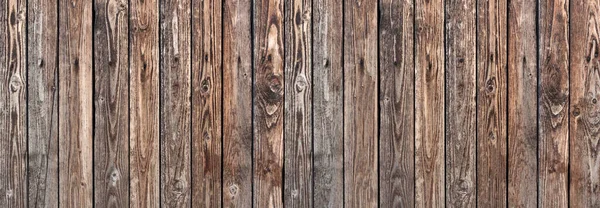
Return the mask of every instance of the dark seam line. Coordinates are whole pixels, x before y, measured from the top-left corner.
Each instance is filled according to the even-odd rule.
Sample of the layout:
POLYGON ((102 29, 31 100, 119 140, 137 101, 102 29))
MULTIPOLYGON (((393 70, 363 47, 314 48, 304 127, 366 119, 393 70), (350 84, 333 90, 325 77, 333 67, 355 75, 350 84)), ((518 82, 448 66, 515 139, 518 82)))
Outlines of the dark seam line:
MULTIPOLYGON (((282 35, 283 37, 283 57, 283 66, 282 70, 283 78, 283 102, 281 103, 284 107, 282 108, 285 109, 285 104, 287 95, 286 90, 286 75, 285 77, 286 71, 286 45, 287 39, 285 33, 286 29, 286 20, 287 18, 285 6, 286 1, 280 2, 280 3, 285 4, 279 7, 283 7, 283 15, 282 25, 283 31, 282 35)), ((281 175, 282 183, 280 188, 281 194, 281 199, 282 205, 285 205, 285 185, 284 187, 285 181, 285 146, 286 148, 285 141, 285 114, 285 110, 282 110, 283 117, 282 121, 282 125, 283 129, 281 137, 282 137, 282 145, 283 149, 282 150, 283 155, 282 156, 282 168, 281 175)), ((290 10, 294 10, 291 7, 290 10)))
POLYGON ((510 0, 508 0, 506 4, 506 37, 507 37, 505 46, 506 54, 505 76, 506 82, 506 86, 505 97, 506 95, 505 105, 504 109, 506 113, 506 121, 504 122, 505 126, 505 146, 506 146, 504 150, 506 155, 505 164, 505 207, 508 208, 509 206, 509 169, 510 171, 509 164, 510 159, 509 150, 510 146, 509 145, 509 118, 510 116, 508 107, 510 99, 509 98, 510 78, 509 73, 509 69, 510 47, 510 11, 510 0))
POLYGON ((158 17, 159 21, 158 22, 158 49, 159 69, 159 80, 158 87, 159 101, 158 99, 159 107, 158 113, 159 115, 159 138, 158 136, 159 151, 159 206, 163 206, 162 202, 163 198, 162 171, 163 173, 162 164, 163 157, 162 151, 163 153, 162 141, 161 141, 163 133, 163 127, 162 122, 163 116, 162 112, 163 108, 162 97, 163 99, 162 87, 163 79, 162 81, 163 75, 163 70, 162 72, 163 64, 163 60, 160 55, 163 51, 162 42, 163 36, 162 32, 164 27, 160 24, 164 19, 162 13, 162 4, 161 0, 157 0, 158 17))
POLYGON ((127 148, 128 156, 128 178, 129 184, 127 185, 128 197, 127 201, 128 203, 128 207, 131 207, 131 174, 131 118, 131 63, 131 8, 131 0, 127 0, 127 26, 128 30, 127 31, 127 37, 128 39, 127 44, 128 50, 127 57, 128 65, 127 63, 128 73, 128 101, 127 99, 128 105, 128 121, 127 125, 128 129, 128 150, 127 148))
POLYGON ((377 109, 377 135, 376 139, 377 147, 377 194, 378 207, 381 205, 380 176, 380 137, 381 115, 381 108, 380 103, 381 95, 380 91, 381 91, 380 75, 381 65, 380 67, 381 62, 379 61, 380 57, 380 29, 381 25, 379 20, 381 20, 381 15, 379 6, 379 1, 376 1, 377 23, 377 53, 377 80, 376 78, 377 86, 377 90, 376 92, 377 96, 377 100, 375 104, 377 109))
POLYGON ((474 189, 475 195, 475 206, 478 206, 479 201, 478 197, 480 196, 478 191, 479 187, 478 181, 479 151, 478 152, 479 146, 479 107, 480 109, 479 102, 479 77, 479 46, 479 16, 479 0, 474 0, 475 8, 475 18, 474 16, 475 22, 475 107, 475 147, 475 191, 474 189))
POLYGON ((224 204, 224 186, 225 188, 224 181, 224 124, 224 115, 225 117, 224 108, 224 43, 223 45, 224 39, 224 16, 225 12, 224 12, 226 4, 225 0, 221 0, 221 13, 220 17, 221 17, 220 21, 221 27, 220 36, 221 34, 220 43, 221 47, 220 48, 220 52, 221 58, 220 63, 221 93, 220 97, 221 107, 221 112, 220 123, 221 125, 220 130, 221 130, 220 135, 221 142, 220 140, 221 145, 220 150, 221 155, 220 160, 220 179, 221 183, 220 207, 224 207, 223 202, 224 204))
POLYGON ((28 2, 30 1, 25 1, 25 33, 22 38, 23 38, 25 51, 25 57, 24 66, 22 66, 25 71, 25 86, 26 84, 25 91, 25 124, 26 128, 25 133, 25 177, 25 194, 24 198, 25 202, 25 206, 29 206, 29 189, 30 185, 29 178, 29 134, 30 130, 29 123, 29 72, 28 68, 29 56, 29 46, 28 42, 29 32, 29 21, 28 2))
POLYGON ((58 94, 57 99, 57 103, 56 107, 57 111, 57 118, 58 122, 57 129, 58 130, 57 135, 58 144, 57 145, 57 184, 58 188, 57 193, 57 198, 58 196, 57 203, 58 207, 60 207, 60 191, 61 193, 60 184, 60 144, 60 87, 60 51, 59 47, 60 41, 60 0, 56 0, 56 8, 57 12, 56 23, 57 30, 56 35, 57 35, 55 48, 56 52, 55 57, 55 67, 56 65, 55 74, 55 78, 54 82, 57 90, 56 93, 58 94))
POLYGON ((540 147, 540 107, 539 105, 540 101, 541 83, 540 66, 539 68, 540 62, 540 45, 539 47, 540 41, 540 36, 539 32, 540 32, 539 26, 540 16, 540 1, 538 0, 536 2, 536 33, 535 31, 536 37, 536 69, 537 73, 536 102, 537 100, 536 107, 536 116, 537 120, 536 125, 536 133, 537 137, 536 148, 536 178, 537 186, 536 184, 537 195, 537 199, 536 201, 538 208, 540 203, 540 180, 539 176, 540 170, 540 166, 539 161, 540 157, 539 153, 540 147))
POLYGON ((254 102, 256 93, 255 92, 255 50, 255 33, 254 35, 255 27, 255 19, 254 8, 256 1, 252 0, 252 4, 250 7, 250 14, 251 18, 250 22, 251 26, 250 28, 251 48, 251 74, 252 78, 251 85, 251 132, 252 138, 251 147, 251 162, 252 166, 251 173, 251 207, 253 208, 255 207, 254 203, 255 197, 255 182, 254 178, 255 172, 255 154, 254 150, 255 134, 255 104, 254 102))
POLYGON ((309 189, 311 192, 311 198, 309 202, 310 207, 315 207, 315 202, 314 198, 315 194, 315 170, 314 161, 315 153, 314 138, 315 134, 314 121, 314 78, 314 70, 315 66, 314 61, 314 26, 314 10, 313 6, 314 4, 314 0, 310 0, 310 7, 310 29, 311 33, 310 37, 310 43, 308 43, 310 52, 310 62, 309 60, 310 66, 310 90, 311 96, 310 103, 311 109, 310 114, 311 120, 311 153, 310 157, 311 161, 311 189, 309 189))
POLYGON ((341 57, 342 79, 342 92, 341 90, 342 98, 342 155, 342 185, 343 191, 342 189, 343 202, 342 200, 343 207, 346 207, 346 186, 345 179, 346 175, 345 173, 346 169, 345 164, 346 160, 345 153, 345 137, 346 131, 345 133, 346 128, 345 121, 345 91, 346 84, 345 83, 345 52, 346 54, 345 45, 345 37, 346 17, 345 12, 346 14, 345 7, 346 1, 342 0, 343 1, 341 5, 342 9, 342 44, 341 51, 342 49, 341 57))
POLYGON ((571 193, 570 195, 571 189, 571 153, 572 155, 571 148, 571 125, 570 127, 571 121, 571 50, 570 46, 571 40, 571 34, 570 32, 571 28, 570 24, 571 16, 571 6, 570 1, 566 1, 568 2, 567 8, 568 6, 567 17, 567 47, 567 68, 569 88, 568 91, 568 101, 569 105, 567 107, 567 117, 568 121, 567 125, 568 137, 567 144, 568 152, 568 156, 567 163, 568 161, 567 182, 567 207, 571 207, 571 193))
POLYGON ((446 152, 447 146, 447 134, 446 129, 447 121, 446 106, 446 102, 448 98, 447 94, 447 84, 446 80, 447 78, 446 67, 447 63, 446 54, 447 41, 446 43, 447 35, 447 21, 446 14, 447 16, 446 5, 446 0, 442 0, 443 20, 443 46, 442 48, 444 56, 440 57, 444 59, 444 64, 442 67, 442 71, 444 79, 443 78, 443 83, 444 89, 443 87, 444 98, 442 107, 443 109, 444 123, 442 126, 442 131, 445 133, 441 136, 444 138, 444 150, 443 148, 444 164, 443 189, 444 193, 443 198, 444 196, 444 205, 448 207, 447 186, 446 181, 448 165, 446 152))
POLYGON ((413 208, 416 208, 416 179, 417 175, 416 158, 417 154, 416 149, 416 61, 416 51, 417 45, 416 26, 416 6, 417 0, 412 0, 412 4, 413 28, 412 26, 413 32, 413 51, 412 55, 413 67, 413 78, 412 82, 413 86, 413 125, 413 145, 412 143, 413 149, 413 177, 412 181, 413 185, 413 199, 412 204, 413 202, 413 208))
MULTIPOLYGON (((96 75, 95 71, 96 67, 95 53, 96 49, 95 50, 96 42, 95 44, 96 38, 94 33, 97 29, 96 28, 96 13, 97 15, 96 6, 96 0, 92 0, 92 35, 91 33, 92 38, 92 70, 92 117, 93 115, 92 124, 92 185, 92 207, 96 207, 96 182, 95 178, 96 174, 96 164, 95 151, 96 144, 95 146, 96 126, 96 104, 95 100, 96 94, 96 75)), ((81 30, 85 30, 85 28, 80 28, 81 30)))
MULTIPOLYGON (((193 206, 194 196, 194 173, 192 157, 194 153, 193 136, 193 128, 194 130, 193 121, 193 106, 194 84, 193 86, 194 81, 193 64, 194 42, 193 33, 194 29, 193 16, 194 0, 190 0, 189 17, 190 31, 189 29, 190 41, 189 48, 190 52, 189 57, 189 75, 190 73, 189 82, 189 87, 190 85, 189 91, 188 102, 190 103, 189 108, 190 112, 189 119, 189 130, 188 134, 190 153, 188 156, 189 157, 190 171, 190 191, 189 189, 190 196, 190 200, 189 207, 193 206)), ((203 38, 205 36, 200 36, 203 38)), ((201 23, 205 24, 204 22, 201 23)))

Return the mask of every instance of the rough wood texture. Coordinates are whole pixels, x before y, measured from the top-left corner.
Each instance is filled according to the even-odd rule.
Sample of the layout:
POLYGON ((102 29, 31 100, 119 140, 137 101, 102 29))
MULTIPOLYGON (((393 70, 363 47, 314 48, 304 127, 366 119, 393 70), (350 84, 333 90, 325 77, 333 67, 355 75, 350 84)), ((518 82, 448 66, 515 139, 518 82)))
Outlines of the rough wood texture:
POLYGON ((57 0, 52 1, 44 0, 29 0, 27 9, 28 17, 27 48, 28 52, 27 63, 28 74, 27 79, 28 100, 27 101, 29 134, 28 139, 28 175, 28 206, 37 208, 48 207, 58 207, 58 88, 58 13, 57 0))
POLYGON ((477 38, 477 70, 478 74, 477 87, 478 125, 477 138, 477 207, 506 207, 507 203, 507 124, 507 36, 507 0, 482 0, 477 2, 478 14, 477 21, 478 25, 477 38))
POLYGON ((569 59, 568 27, 569 17, 568 12, 569 0, 549 0, 539 2, 539 56, 539 102, 538 106, 539 110, 539 150, 538 154, 539 162, 538 172, 539 182, 539 207, 568 207, 568 192, 569 148, 569 119, 568 115, 569 109, 569 59))
POLYGON ((600 113, 600 105, 598 104, 600 84, 599 67, 600 61, 598 57, 599 49, 599 22, 600 4, 596 1, 573 0, 570 6, 571 13, 570 28, 570 85, 571 101, 570 116, 570 152, 570 192, 569 203, 570 207, 600 207, 600 156, 598 152, 600 148, 598 141, 600 134, 598 121, 600 113))
MULTIPOLYGON (((446 172, 446 205, 452 207, 476 207, 476 179, 476 138, 495 139, 494 135, 477 137, 476 114, 477 109, 476 104, 476 33, 476 0, 445 0, 445 7, 445 90, 445 125, 446 156, 445 160, 446 172)), ((495 82, 496 78, 492 76, 489 82, 495 82)), ((483 154, 491 154, 485 150, 483 154)), ((496 89, 491 89, 491 94, 496 89)))
POLYGON ((253 126, 252 115, 252 77, 253 73, 252 69, 253 63, 252 48, 253 44, 251 23, 252 15, 252 0, 224 0, 223 5, 223 116, 223 186, 222 190, 223 198, 223 207, 252 207, 253 180, 252 169, 253 126))
POLYGON ((129 90, 128 17, 128 5, 126 0, 94 0, 94 7, 94 68, 95 72, 94 101, 95 110, 94 137, 94 205, 102 207, 129 207, 129 90))
POLYGON ((27 207, 27 174, 26 170, 27 166, 27 103, 26 99, 27 95, 26 40, 26 0, 5 0, 0 3, 0 197, 0 207, 27 207))
POLYGON ((380 72, 379 76, 380 86, 379 106, 380 104, 379 147, 380 170, 379 177, 379 206, 384 207, 414 207, 414 126, 414 36, 414 13, 413 0, 379 0, 379 7, 380 14, 379 49, 380 72))
POLYGON ((537 128, 537 86, 538 82, 537 67, 536 12, 536 1, 522 0, 509 0, 508 28, 508 141, 508 207, 537 207, 537 143, 538 139, 537 128))
POLYGON ((348 207, 376 207, 378 203, 378 142, 377 138, 378 132, 378 54, 378 28, 377 1, 364 0, 344 1, 344 71, 344 155, 345 159, 344 182, 345 188, 344 205, 348 207))
POLYGON ((283 136, 284 80, 284 51, 283 4, 282 0, 256 0, 254 4, 254 90, 253 104, 254 108, 254 177, 253 207, 283 207, 283 136))
POLYGON ((74 1, 60 0, 59 5, 59 94, 59 201, 59 207, 91 207, 93 196, 93 169, 92 165, 93 155, 93 107, 92 46, 92 14, 92 1, 74 1))
POLYGON ((445 182, 444 175, 445 171, 444 160, 445 151, 444 146, 444 69, 444 31, 443 0, 430 1, 422 0, 416 0, 415 29, 415 94, 415 136, 415 175, 416 179, 415 192, 416 207, 439 207, 445 204, 444 192, 445 182))
POLYGON ((192 207, 221 207, 221 146, 222 142, 221 131, 222 82, 221 39, 221 16, 221 0, 192 1, 192 51, 192 102, 192 201, 192 207))
POLYGON ((342 0, 314 0, 312 6, 313 16, 312 43, 313 57, 312 66, 313 72, 312 81, 313 91, 313 162, 314 166, 313 177, 314 186, 313 195, 314 207, 342 207, 344 190, 343 147, 343 71, 342 67, 343 61, 342 55, 343 45, 343 20, 342 0))
POLYGON ((130 0, 130 7, 130 85, 130 130, 130 207, 136 208, 159 207, 159 192, 160 188, 159 167, 159 63, 159 31, 158 0, 130 0))

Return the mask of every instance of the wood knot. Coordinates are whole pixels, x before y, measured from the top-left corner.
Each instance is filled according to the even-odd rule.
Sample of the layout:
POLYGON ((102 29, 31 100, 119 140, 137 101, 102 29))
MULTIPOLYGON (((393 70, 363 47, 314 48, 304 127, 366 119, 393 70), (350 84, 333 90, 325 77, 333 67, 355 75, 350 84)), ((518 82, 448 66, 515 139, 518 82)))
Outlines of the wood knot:
POLYGON ((598 99, 594 98, 591 100, 593 104, 597 104, 597 100, 598 99))
POLYGON ((201 83, 201 92, 202 94, 206 94, 210 92, 209 91, 211 87, 211 83, 208 77, 204 79, 201 83))
POLYGON ((574 107, 573 114, 575 116, 579 116, 580 114, 580 110, 577 106, 575 109, 574 107))
POLYGON ((495 88, 495 78, 492 78, 486 81, 486 90, 489 94, 490 93, 494 92, 495 88))
POLYGON ((326 68, 328 68, 330 65, 330 63, 328 59, 324 59, 323 67, 324 66, 326 68))
POLYGON ((302 74, 300 75, 299 75, 296 81, 296 86, 295 84, 296 90, 297 92, 301 92, 304 91, 307 85, 307 81, 304 75, 302 74))
POLYGON ((233 196, 236 196, 239 190, 239 187, 235 184, 233 184, 229 186, 228 191, 229 189, 229 194, 233 196))
POLYGON ((37 62, 38 66, 39 68, 40 66, 40 68, 44 66, 44 60, 40 58, 39 60, 38 58, 38 64, 37 62))
POLYGON ((276 74, 270 73, 267 77, 269 88, 273 93, 279 93, 282 91, 282 87, 281 76, 276 74))
POLYGON ((13 93, 15 93, 19 91, 22 87, 22 81, 20 77, 21 76, 14 75, 11 77, 10 84, 10 91, 13 93))

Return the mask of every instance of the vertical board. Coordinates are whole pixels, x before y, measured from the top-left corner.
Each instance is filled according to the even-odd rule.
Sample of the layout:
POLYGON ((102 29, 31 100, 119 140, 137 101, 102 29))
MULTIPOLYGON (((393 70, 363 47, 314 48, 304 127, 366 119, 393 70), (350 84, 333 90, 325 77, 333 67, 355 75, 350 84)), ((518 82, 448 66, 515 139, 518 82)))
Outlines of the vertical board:
POLYGON ((476 0, 445 0, 445 7, 445 94, 445 135, 446 147, 445 168, 446 205, 452 207, 476 207, 476 146, 477 132, 476 119, 476 50, 476 0))
POLYGON ((254 5, 254 76, 254 94, 253 102, 254 110, 254 171, 254 191, 253 203, 254 207, 283 207, 283 144, 284 72, 284 51, 283 4, 282 0, 255 0, 254 5))
POLYGON ((380 161, 379 168, 379 188, 380 194, 379 198, 381 207, 414 207, 414 135, 414 32, 414 0, 379 0, 379 19, 380 28, 379 35, 379 59, 380 63, 379 76, 380 85, 379 94, 380 115, 379 138, 379 157, 380 161))
POLYGON ((27 80, 28 99, 27 101, 29 134, 28 139, 28 202, 28 207, 58 207, 58 121, 58 76, 58 15, 58 0, 29 0, 27 10, 28 16, 27 49, 28 53, 27 62, 28 75, 27 80))
POLYGON ((192 121, 192 207, 221 207, 221 146, 222 142, 221 131, 222 81, 221 38, 221 13, 222 9, 221 0, 192 1, 192 48, 192 121))
POLYGON ((539 166, 538 172, 539 182, 539 207, 568 207, 568 192, 569 146, 569 119, 568 115, 569 109, 569 68, 568 25, 569 19, 568 12, 569 0, 545 0, 539 2, 539 53, 539 92, 538 96, 539 120, 539 150, 538 154, 539 166))
POLYGON ((571 17, 570 26, 570 68, 571 72, 570 82, 571 95, 570 132, 570 164, 570 207, 600 207, 600 156, 598 152, 600 148, 598 141, 599 135, 599 127, 598 120, 600 113, 600 104, 598 104, 600 85, 600 75, 598 70, 600 65, 599 53, 599 21, 600 5, 598 1, 582 0, 575 0, 570 2, 571 17))
POLYGON ((536 1, 522 0, 509 0, 508 18, 508 116, 508 207, 537 207, 537 165, 537 151, 538 145, 537 122, 537 86, 538 80, 537 69, 536 12, 536 1))
POLYGON ((343 46, 343 31, 343 19, 342 0, 315 0, 312 4, 313 10, 312 21, 312 41, 313 59, 312 63, 313 115, 313 157, 314 171, 313 180, 314 184, 313 197, 314 207, 343 207, 344 180, 343 161, 343 72, 342 66, 343 62, 342 54, 343 46))
POLYGON ((222 189, 223 207, 252 207, 253 182, 252 167, 253 138, 252 103, 252 68, 253 64, 252 47, 252 0, 223 0, 223 7, 223 120, 223 185, 222 189))
POLYGON ((26 42, 26 0, 5 0, 0 3, 0 100, 0 195, 2 198, 0 201, 0 207, 27 207, 27 156, 27 106, 26 99, 27 95, 26 42))
POLYGON ((124 0, 94 0, 94 7, 94 104, 95 108, 94 120, 94 205, 102 207, 129 207, 129 70, 128 37, 128 2, 124 0))
POLYGON ((378 23, 377 1, 369 0, 345 0, 344 5, 344 82, 344 161, 345 168, 344 172, 345 198, 344 205, 348 207, 374 207, 378 205, 378 108, 377 102, 378 98, 378 23))
POLYGON ((130 208, 159 207, 160 178, 159 159, 159 70, 159 25, 158 0, 130 0, 130 31, 129 35, 130 41, 130 92, 130 127, 130 208))
POLYGON ((477 207, 506 207, 507 203, 507 138, 507 68, 507 0, 484 0, 478 1, 477 10, 478 33, 477 62, 478 79, 477 84, 478 125, 477 134, 477 207))
POLYGON ((185 207, 191 204, 191 144, 191 131, 190 127, 191 111, 191 62, 190 58, 191 42, 191 0, 166 0, 159 1, 160 7, 160 95, 160 131, 161 153, 160 157, 161 173, 161 206, 174 207, 185 207))
POLYGON ((445 95, 444 90, 445 83, 444 76, 444 21, 443 10, 444 0, 429 1, 425 0, 416 0, 415 7, 415 78, 415 152, 415 193, 416 207, 439 207, 445 204, 444 192, 445 182, 444 175, 445 171, 444 160, 445 152, 444 145, 444 99, 445 95))
POLYGON ((72 207, 92 207, 93 191, 93 133, 93 96, 92 41, 92 1, 74 1, 60 0, 59 7, 59 111, 59 206, 72 207))

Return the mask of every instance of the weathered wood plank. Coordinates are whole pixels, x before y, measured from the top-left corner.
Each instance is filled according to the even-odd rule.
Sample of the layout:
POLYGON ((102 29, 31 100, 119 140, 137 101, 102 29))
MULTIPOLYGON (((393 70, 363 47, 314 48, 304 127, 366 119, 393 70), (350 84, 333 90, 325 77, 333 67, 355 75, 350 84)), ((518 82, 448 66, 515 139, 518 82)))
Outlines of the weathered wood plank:
POLYGON ((253 102, 254 110, 254 192, 253 203, 254 207, 283 207, 283 137, 284 79, 284 53, 283 2, 279 0, 256 0, 254 4, 254 94, 253 102))
POLYGON ((28 207, 58 207, 58 121, 58 67, 58 23, 58 6, 57 1, 39 0, 30 0, 27 7, 28 19, 27 48, 28 52, 27 63, 28 73, 27 82, 28 98, 27 102, 28 114, 28 168, 28 207))
POLYGON ((252 149, 253 145, 252 112, 252 59, 252 30, 251 26, 252 14, 252 0, 224 0, 223 11, 223 177, 223 207, 252 207, 252 177, 252 149))
POLYGON ((221 42, 222 4, 221 0, 192 1, 192 51, 192 106, 192 139, 193 143, 192 150, 192 207, 221 207, 221 147, 222 141, 221 132, 222 80, 221 42))
MULTIPOLYGON (((476 171, 476 140, 477 136, 476 115, 477 108, 476 103, 476 58, 476 13, 476 1, 470 0, 445 0, 445 7, 445 89, 446 93, 445 100, 445 127, 446 155, 445 159, 446 171, 445 181, 446 193, 446 205, 452 207, 476 207, 477 184, 476 171)), ((487 151, 482 154, 489 154, 487 151)), ((487 135, 481 138, 487 138, 487 135)))
POLYGON ((188 207, 191 203, 191 137, 191 129, 190 125, 191 113, 190 97, 191 93, 191 62, 190 58, 191 46, 191 0, 170 0, 168 1, 159 1, 160 7, 160 55, 161 59, 160 96, 160 112, 161 156, 161 206, 174 207, 188 207))
POLYGON ((599 38, 600 4, 596 1, 575 0, 570 2, 571 19, 570 24, 570 81, 571 104, 570 135, 570 163, 570 192, 569 203, 570 207, 600 207, 600 156, 598 152, 600 148, 598 141, 600 134, 598 120, 600 113, 600 105, 598 104, 600 85, 599 67, 600 61, 598 57, 599 49, 599 38))
POLYGON ((0 201, 0 207, 27 207, 27 148, 27 105, 26 100, 27 94, 26 43, 26 0, 7 0, 0 2, 0 100, 0 195, 2 198, 0 201))
POLYGON ((378 95, 378 28, 377 1, 360 1, 344 1, 344 76, 344 156, 345 168, 344 172, 345 200, 344 205, 348 207, 376 207, 378 203, 378 142, 377 138, 378 130, 378 107, 377 103, 378 95))
POLYGON ((311 40, 312 28, 311 19, 312 13, 311 0, 285 0, 285 7, 285 56, 284 73, 286 86, 285 84, 284 125, 284 135, 285 141, 284 160, 284 178, 285 182, 284 187, 284 203, 285 207, 312 207, 312 183, 313 179, 312 172, 312 139, 312 67, 311 69, 312 53, 311 40))
POLYGON ((94 71, 94 77, 94 104, 95 108, 94 117, 94 205, 102 207, 129 207, 129 201, 129 70, 128 37, 128 2, 124 0, 94 0, 94 71))
POLYGON ((538 81, 537 74, 536 9, 536 1, 522 0, 509 0, 508 23, 508 104, 508 207, 537 207, 537 143, 538 139, 537 128, 537 105, 537 85, 538 81))
POLYGON ((538 105, 539 113, 539 150, 538 154, 539 166, 538 174, 539 180, 539 207, 568 207, 568 192, 569 142, 569 125, 568 121, 569 103, 569 63, 568 28, 569 16, 568 12, 569 0, 548 0, 539 2, 539 64, 539 101, 538 105))
POLYGON ((444 187, 445 182, 444 175, 445 171, 444 160, 444 92, 444 33, 443 0, 436 1, 416 0, 415 41, 415 117, 415 166, 416 188, 415 193, 416 207, 437 207, 445 205, 444 187))
POLYGON ((74 1, 60 0, 59 7, 59 126, 59 206, 70 207, 92 207, 93 191, 92 165, 93 157, 93 107, 92 46, 92 14, 92 1, 74 1))
POLYGON ((380 73, 379 75, 380 89, 379 103, 380 107, 379 145, 380 171, 379 191, 380 195, 379 203, 380 207, 414 207, 414 126, 414 35, 414 0, 379 0, 379 7, 380 14, 379 49, 380 73))
POLYGON ((477 207, 506 207, 507 203, 507 127, 507 38, 507 0, 484 0, 477 2, 478 41, 477 54, 477 69, 478 75, 477 86, 477 116, 477 142, 477 207))
POLYGON ((313 142, 314 183, 313 192, 314 207, 342 207, 344 190, 343 171, 343 138, 343 60, 342 56, 343 44, 343 19, 342 0, 315 0, 312 5, 313 17, 312 41, 313 59, 312 63, 313 73, 312 81, 313 85, 313 128, 314 133, 313 142))

